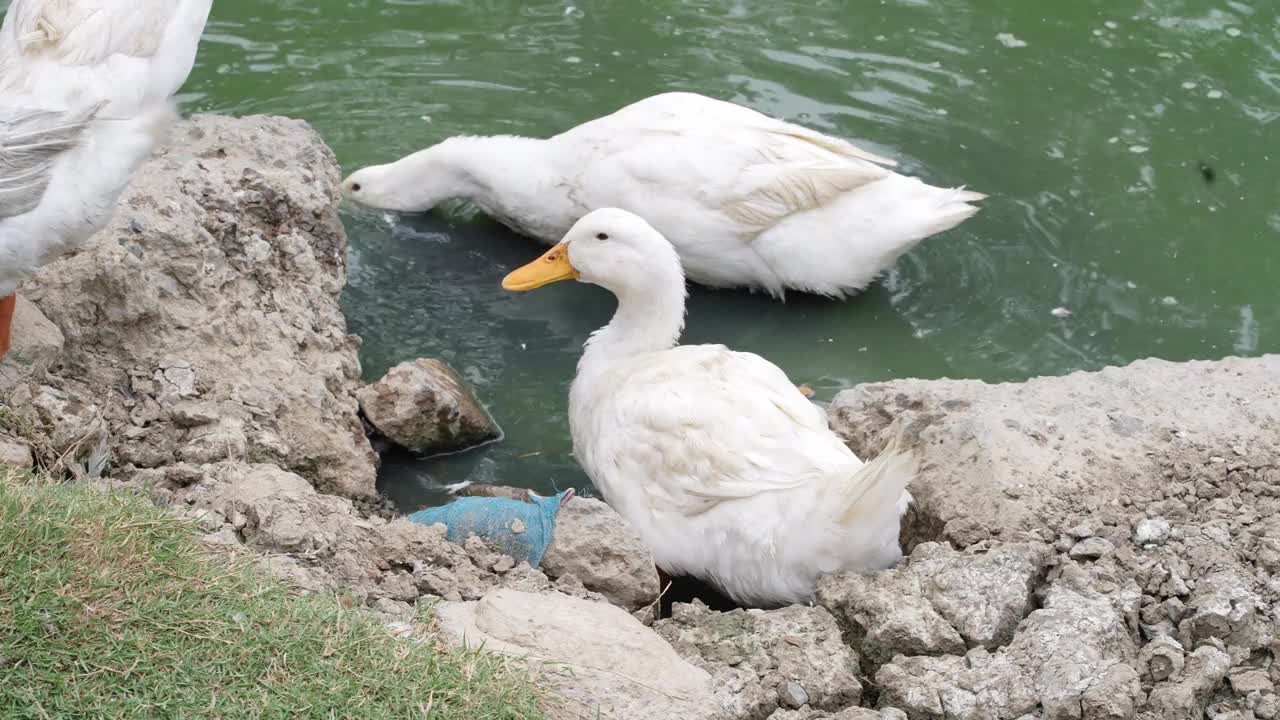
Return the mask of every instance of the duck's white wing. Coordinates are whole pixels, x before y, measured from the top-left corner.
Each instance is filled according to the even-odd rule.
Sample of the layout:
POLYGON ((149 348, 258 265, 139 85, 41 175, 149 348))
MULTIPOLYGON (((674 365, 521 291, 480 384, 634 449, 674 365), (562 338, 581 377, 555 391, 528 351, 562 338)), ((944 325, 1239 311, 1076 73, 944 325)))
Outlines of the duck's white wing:
POLYGON ((731 351, 721 346, 683 346, 647 359, 643 366, 627 372, 610 395, 609 412, 596 415, 596 451, 644 488, 651 509, 691 516, 705 511, 719 503, 802 486, 820 480, 835 469, 858 466, 856 457, 830 432, 824 412, 802 396, 781 370, 759 356, 731 351))
POLYGON ((0 220, 30 212, 38 205, 52 177, 54 167, 58 159, 78 145, 96 110, 83 113, 47 112, 0 108, 0 220))
POLYGON ((891 176, 893 161, 867 152, 847 142, 731 104, 696 95, 674 93, 649 98, 599 120, 587 123, 553 140, 586 148, 583 165, 590 168, 581 180, 585 192, 611 194, 611 200, 634 200, 634 204, 671 203, 669 210, 693 217, 703 212, 732 221, 740 227, 745 240, 793 214, 821 207, 843 194, 891 176))

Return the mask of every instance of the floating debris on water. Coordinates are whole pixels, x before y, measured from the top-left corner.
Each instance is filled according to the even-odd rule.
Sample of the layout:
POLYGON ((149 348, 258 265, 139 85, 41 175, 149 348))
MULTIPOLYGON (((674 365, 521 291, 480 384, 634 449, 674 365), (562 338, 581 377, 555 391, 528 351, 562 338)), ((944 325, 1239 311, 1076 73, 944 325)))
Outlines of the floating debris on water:
POLYGON ((1073 312, 1069 309, 1065 307, 1056 307, 1051 311, 1051 315, 1056 318, 1064 319, 1072 316, 1073 312))
POLYGON ((1141 154, 1145 153, 1149 150, 1148 146, 1142 145, 1133 145, 1129 147, 1129 152, 1136 154, 1141 154))
POLYGON ((1167 296, 1162 299, 1162 303, 1166 306, 1174 306, 1178 304, 1178 300, 1172 296, 1167 296))
POLYGON ((1204 161, 1199 161, 1199 170, 1202 177, 1206 184, 1212 184, 1216 179, 1216 172, 1214 168, 1204 161))
POLYGON ((1219 99, 1223 97, 1223 92, 1220 90, 1214 89, 1206 92, 1206 97, 1210 99, 1219 99))
POLYGON ((1228 27, 1225 31, 1227 35, 1234 38, 1241 36, 1242 32, 1239 28, 1235 27, 1228 27))
POLYGON ((1007 48, 1022 48, 1027 47, 1027 43, 1010 33, 1000 33, 995 38, 1007 48))

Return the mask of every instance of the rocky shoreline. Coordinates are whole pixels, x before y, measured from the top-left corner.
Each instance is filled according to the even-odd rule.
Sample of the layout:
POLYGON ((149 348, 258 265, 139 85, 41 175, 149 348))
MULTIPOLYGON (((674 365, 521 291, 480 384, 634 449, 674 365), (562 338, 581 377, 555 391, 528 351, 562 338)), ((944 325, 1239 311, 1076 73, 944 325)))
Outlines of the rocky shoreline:
POLYGON ((720 613, 694 603, 654 622, 657 579, 643 544, 605 504, 577 497, 560 513, 553 545, 537 570, 494 552, 474 538, 460 546, 448 542, 441 527, 424 527, 376 510, 376 456, 364 426, 374 420, 385 437, 408 446, 483 442, 501 434, 488 415, 444 369, 409 362, 381 384, 365 386, 338 299, 346 280, 346 238, 337 213, 339 174, 332 153, 304 122, 274 117, 227 118, 205 115, 184 124, 140 173, 111 226, 78 256, 56 263, 22 287, 14 352, 0 368, 0 460, 141 488, 201 524, 209 544, 256 556, 262 567, 305 592, 333 592, 380 613, 398 635, 471 643, 529 658, 556 700, 554 717, 911 720, 1164 718, 1275 719, 1280 704, 1280 356, 1188 363, 1154 361, 1017 384, 906 380, 856 387, 830 406, 831 423, 863 456, 877 451, 895 421, 923 455, 903 541, 911 556, 893 571, 824 579, 816 606, 720 613), (439 404, 439 422, 420 428, 395 400, 405 393, 439 404), (419 603, 433 603, 434 622, 422 625, 419 603))

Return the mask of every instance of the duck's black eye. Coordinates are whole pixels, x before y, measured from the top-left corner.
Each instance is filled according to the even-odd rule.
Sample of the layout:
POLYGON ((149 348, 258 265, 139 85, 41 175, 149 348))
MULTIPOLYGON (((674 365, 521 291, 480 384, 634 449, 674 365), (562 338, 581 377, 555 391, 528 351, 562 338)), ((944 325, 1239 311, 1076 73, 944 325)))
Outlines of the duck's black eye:
POLYGON ((609 239, 609 235, 605 233, 599 233, 596 235, 596 239, 601 240, 607 240, 609 239))
POLYGON ((355 192, 359 192, 362 188, 361 184, 357 183, 353 183, 351 186, 351 190, 355 192))

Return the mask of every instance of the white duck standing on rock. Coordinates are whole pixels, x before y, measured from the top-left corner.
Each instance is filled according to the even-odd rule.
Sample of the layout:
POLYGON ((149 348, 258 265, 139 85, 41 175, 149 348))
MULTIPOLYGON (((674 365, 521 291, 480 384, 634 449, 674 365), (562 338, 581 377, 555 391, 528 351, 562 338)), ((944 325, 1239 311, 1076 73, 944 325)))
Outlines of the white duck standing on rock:
POLYGON ((526 291, 560 280, 576 279, 604 287, 617 297, 618 307, 612 321, 589 338, 570 391, 570 422, 574 454, 607 502, 633 525, 652 550, 659 569, 672 576, 688 575, 710 582, 739 604, 764 607, 810 601, 818 577, 829 573, 868 571, 889 567, 902 557, 898 541, 901 517, 912 500, 906 488, 916 471, 915 454, 892 446, 865 464, 830 429, 824 412, 805 398, 780 369, 761 357, 715 345, 677 345, 685 317, 686 283, 679 258, 671 243, 641 218, 620 209, 601 209, 582 218, 559 243, 539 259, 509 274, 502 283, 507 290, 526 291))
POLYGON ((0 27, 0 359, 8 352, 16 286, 38 268, 79 247, 106 224, 132 175, 150 153, 176 115, 173 96, 187 80, 213 0, 13 0, 0 27))
POLYGON ((984 199, 980 193, 934 187, 886 169, 896 163, 833 137, 734 104, 691 93, 669 93, 651 97, 547 139, 508 136, 456 137, 390 164, 360 169, 344 182, 344 192, 355 201, 377 208, 407 212, 426 211, 451 198, 465 198, 514 230, 551 244, 557 242, 576 220, 592 210, 611 206, 643 216, 676 247, 690 280, 707 286, 761 289, 781 298, 788 289, 841 298, 864 288, 922 239, 956 226, 978 210, 968 202, 984 199))

